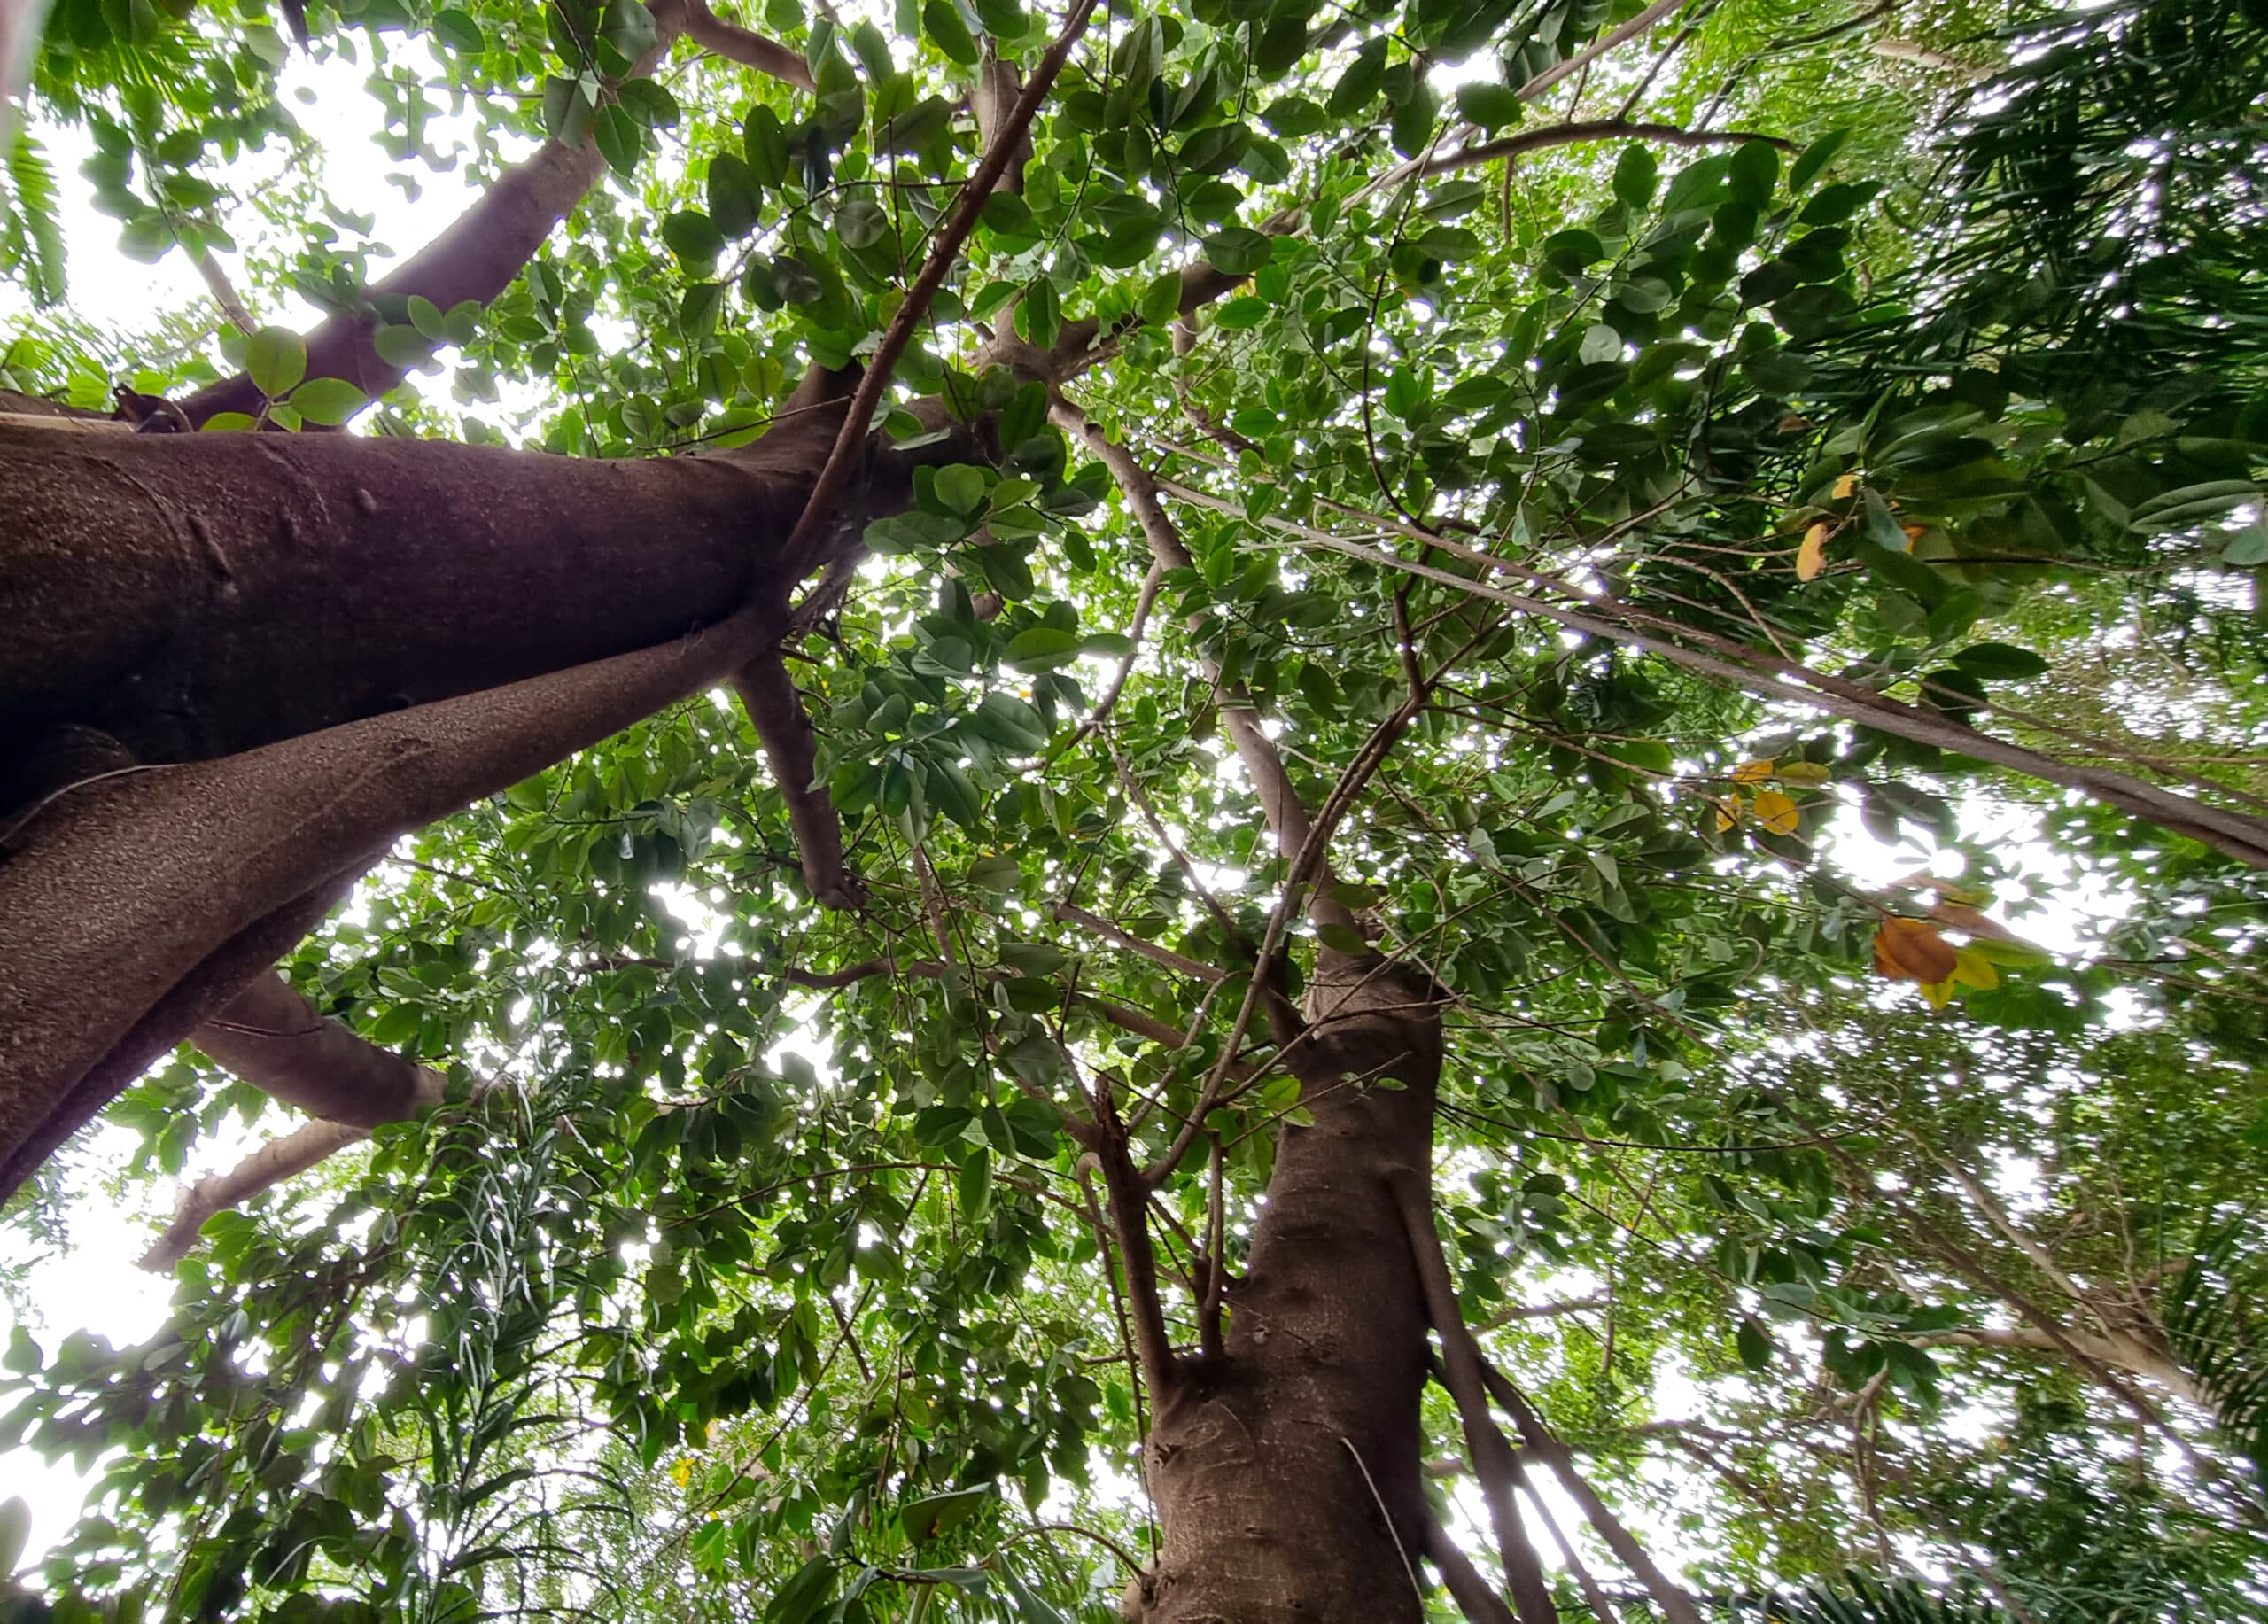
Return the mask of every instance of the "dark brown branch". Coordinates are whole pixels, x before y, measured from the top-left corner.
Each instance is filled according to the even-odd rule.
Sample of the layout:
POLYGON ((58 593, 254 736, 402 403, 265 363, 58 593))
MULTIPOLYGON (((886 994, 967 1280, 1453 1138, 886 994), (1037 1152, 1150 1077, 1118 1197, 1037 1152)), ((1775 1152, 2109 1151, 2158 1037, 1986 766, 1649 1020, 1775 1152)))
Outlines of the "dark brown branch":
POLYGON ((91 1076, 120 1087, 295 941, 236 967, 220 998, 187 1011, 173 1005, 175 992, 244 933, 339 874, 342 852, 372 858, 400 835, 528 776, 726 675, 776 636, 777 610, 759 603, 692 637, 503 687, 327 729, 233 757, 109 778, 53 801, 17 837, 17 850, 0 871, 0 938, 12 945, 0 967, 0 1196, 13 1190, 49 1149, 107 1101, 88 1094, 91 1076))
POLYGON ((1149 1190, 1128 1154, 1123 1128, 1106 1088, 1097 1090, 1096 1110, 1102 1138, 1093 1157, 1103 1176, 1108 1210, 1123 1270, 1130 1327, 1145 1383, 1160 1403, 1173 1391, 1177 1382, 1176 1367, 1158 1284, 1155 1253, 1147 1225, 1149 1190))
POLYGON ((936 234, 929 254, 875 349, 853 396, 834 446, 811 492, 807 503, 783 551, 791 563, 809 557, 828 522, 835 501, 863 454, 866 436, 896 364, 975 226, 983 204, 1009 164, 1095 9, 1096 0, 1079 0, 959 193, 954 208, 936 234))
POLYGON ((1410 1176, 1391 1180, 1429 1316, 1441 1339, 1445 1382, 1459 1413, 1470 1460, 1487 1501, 1519 1624, 1554 1624, 1557 1618, 1537 1555, 1522 1523, 1515 1492, 1518 1467, 1511 1447, 1489 1415, 1479 1351, 1464 1323, 1421 1181, 1410 1176))
POLYGON ((1416 170, 1419 175, 1433 175, 1464 169, 1514 155, 1586 142, 1613 139, 1639 139, 1688 148, 1762 140, 1783 151, 1795 151, 1798 144, 1783 138, 1748 131, 1691 129, 1678 126, 1615 120, 1577 121, 1529 130, 1430 159, 1416 170))
POLYGON ((734 675, 732 685, 746 708, 786 808, 805 882, 814 899, 830 909, 854 909, 863 901, 861 888, 845 870, 842 826, 825 784, 814 782, 817 742, 800 695, 776 651, 759 657, 734 675))

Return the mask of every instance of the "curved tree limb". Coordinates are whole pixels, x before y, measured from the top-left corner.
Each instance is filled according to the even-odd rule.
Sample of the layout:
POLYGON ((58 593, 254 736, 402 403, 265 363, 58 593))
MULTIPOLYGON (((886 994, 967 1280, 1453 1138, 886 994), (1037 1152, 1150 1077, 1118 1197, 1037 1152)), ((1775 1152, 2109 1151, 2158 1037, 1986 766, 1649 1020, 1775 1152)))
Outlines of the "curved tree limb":
POLYGON ((1696 147, 1760 140, 1786 152, 1797 151, 1797 142, 1751 131, 1696 129, 1666 124, 1612 120, 1577 121, 1532 129, 1428 159, 1414 172, 1429 176, 1475 167, 1503 158, 1584 142, 1623 138, 1653 141, 1674 146, 1696 147))
POLYGON ((342 852, 373 855, 404 833, 515 782, 715 681, 749 660, 775 635, 782 610, 760 602, 693 637, 527 680, 307 734, 235 757, 99 781, 43 807, 0 873, 0 936, 12 949, 0 963, 0 1195, 13 1190, 51 1146, 298 938, 296 933, 269 946, 262 960, 235 964, 211 1001, 182 1008, 180 991, 245 933, 339 874, 342 852))
POLYGON ((195 1028, 189 1041, 241 1081, 324 1121, 366 1129, 411 1117, 441 1100, 446 1083, 441 1074, 361 1037, 342 1023, 322 1014, 278 974, 254 978, 225 1008, 195 1028))
POLYGON ((673 21, 684 35, 711 54, 755 69, 799 89, 810 91, 816 88, 809 65, 799 52, 763 35, 718 17, 705 0, 660 0, 650 8, 664 29, 673 21))
POLYGON ((368 1138, 367 1130, 346 1123, 317 1119, 269 1142, 225 1172, 209 1176, 184 1191, 172 1219, 160 1237, 139 1260, 139 1267, 156 1273, 168 1271, 198 1245, 204 1224, 221 1212, 230 1209, 315 1166, 338 1151, 368 1138))
MULTIPOLYGON (((423 297, 444 310, 468 300, 485 306, 509 287, 555 228, 599 182, 609 167, 593 136, 575 146, 552 140, 500 175, 454 222, 369 289, 369 295, 396 299, 423 297)), ((709 51, 807 90, 814 87, 810 70, 799 54, 774 41, 714 17, 704 0, 658 0, 652 7, 658 32, 655 45, 632 66, 629 77, 644 77, 664 58, 680 29, 709 51)), ((374 399, 400 385, 407 371, 377 354, 373 340, 374 322, 366 311, 332 315, 307 335, 307 378, 344 378, 374 399)), ((221 412, 258 413, 264 397, 247 374, 239 374, 198 391, 178 404, 198 426, 221 412)))

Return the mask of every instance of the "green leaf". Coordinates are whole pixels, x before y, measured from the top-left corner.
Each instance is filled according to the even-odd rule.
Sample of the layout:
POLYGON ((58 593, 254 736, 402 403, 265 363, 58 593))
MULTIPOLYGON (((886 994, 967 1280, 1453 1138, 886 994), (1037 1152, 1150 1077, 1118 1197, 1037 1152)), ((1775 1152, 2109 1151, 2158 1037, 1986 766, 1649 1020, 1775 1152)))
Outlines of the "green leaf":
POLYGON ((1738 1355, 1744 1367, 1752 1371, 1761 1372, 1771 1367, 1775 1348, 1768 1332, 1754 1317, 1743 1317, 1736 1329, 1736 1340, 1738 1355))
POLYGON ((267 326, 252 335, 245 369, 253 385, 272 400, 288 393, 307 374, 307 356, 305 342, 295 331, 278 326, 267 326))
POLYGON ((907 1538, 916 1543, 926 1543, 951 1532, 983 1509, 994 1497, 990 1488, 981 1487, 957 1490, 906 1503, 899 1508, 899 1520, 907 1538))
POLYGON ((974 515, 986 500, 990 482, 983 470, 970 464, 952 464, 937 470, 934 477, 934 487, 939 501, 952 511, 965 518, 974 515))
POLYGON ((820 1555, 809 1560, 776 1592, 764 1616, 767 1624, 807 1624, 831 1597, 836 1582, 836 1566, 831 1558, 820 1555))
POLYGON ((478 23, 464 10, 454 6, 442 9, 434 15, 431 30, 442 42, 459 52, 476 53, 487 50, 486 38, 478 23))
POLYGON ((1800 195, 1823 170, 1847 141, 1850 132, 1848 128, 1833 131, 1814 142, 1798 156, 1789 173, 1787 189, 1791 195, 1800 195))
POLYGON ((1980 679, 1998 680, 2023 680, 2044 675, 2049 668, 2049 662, 2032 651, 1999 642, 1987 641, 1971 645, 1953 656, 1952 664, 1980 679))
POLYGON ((307 421, 328 426, 341 425, 369 403, 369 397, 357 386, 344 379, 326 377, 308 380, 299 386, 290 396, 291 404, 307 421))
POLYGON ((1006 652, 1006 659, 1020 670, 1042 672, 1075 661, 1083 651, 1083 640, 1075 633, 1045 626, 1028 628, 1009 641, 1006 652))
POLYGON ((0 1502, 0 1581, 4 1581, 16 1572, 21 1563, 31 1529, 32 1513, 29 1503, 19 1495, 0 1502))
POLYGON ((1200 245, 1205 258, 1219 271, 1232 276, 1248 275, 1268 263, 1273 253, 1273 240, 1259 232, 1245 227, 1231 227, 1204 238, 1200 245))
POLYGON ((845 246, 854 251, 872 247, 884 241, 890 232, 890 221, 882 208, 871 198, 860 197, 848 199, 838 207, 834 217, 835 231, 845 246))
POLYGON ((1634 144, 1624 148, 1618 158, 1612 178, 1612 188, 1617 198, 1633 209, 1643 209, 1651 203, 1658 183, 1658 164, 1651 148, 1643 144, 1634 144))
POLYGON ((1493 130, 1518 125, 1524 115, 1524 105, 1513 89, 1501 83, 1476 80, 1456 87, 1456 103, 1463 117, 1485 129, 1493 130))
POLYGON ((732 152, 718 152, 711 158, 706 181, 710 220, 723 240, 744 236, 754 229, 761 216, 762 191, 752 167, 744 158, 732 152))
POLYGON ((953 0, 924 0, 920 13, 923 32, 948 58, 964 66, 975 66, 981 57, 975 39, 953 0))
POLYGON ((595 121, 594 140, 601 152, 615 173, 626 178, 633 174, 644 150, 645 128, 625 106, 617 103, 602 107, 595 121))
POLYGON ((708 215, 695 211, 680 211, 668 215, 662 223, 662 233, 664 242, 688 268, 704 272, 726 246, 726 239, 708 215))

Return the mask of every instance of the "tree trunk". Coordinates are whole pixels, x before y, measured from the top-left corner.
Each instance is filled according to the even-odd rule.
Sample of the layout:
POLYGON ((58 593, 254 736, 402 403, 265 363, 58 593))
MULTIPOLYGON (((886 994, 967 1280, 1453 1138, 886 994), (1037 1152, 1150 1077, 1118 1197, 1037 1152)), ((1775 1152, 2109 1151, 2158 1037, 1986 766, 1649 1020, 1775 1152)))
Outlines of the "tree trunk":
POLYGON ((1159 1406, 1146 1452, 1146 1472, 1164 1529, 1158 1566, 1129 1594, 1130 1614, 1146 1624, 1314 1624, 1319 1620, 1415 1620, 1422 1615, 1416 1572, 1425 1542, 1419 1397, 1427 1374, 1427 1317, 1392 1187, 1396 1177, 1430 1182, 1432 1118, 1441 1062, 1440 1023, 1427 989, 1402 971, 1325 950, 1309 1003, 1310 1030, 1286 1055, 1315 1125, 1285 1129, 1244 1279, 1227 1294, 1231 1314, 1222 1359, 1184 1363, 1159 1406))

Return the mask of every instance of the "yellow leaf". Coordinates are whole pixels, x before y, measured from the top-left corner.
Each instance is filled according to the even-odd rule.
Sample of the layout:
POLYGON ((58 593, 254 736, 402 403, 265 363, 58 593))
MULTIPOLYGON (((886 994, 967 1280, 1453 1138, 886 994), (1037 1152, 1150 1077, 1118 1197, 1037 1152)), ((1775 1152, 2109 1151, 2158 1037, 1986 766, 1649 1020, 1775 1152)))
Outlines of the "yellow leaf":
POLYGON ((1951 979, 1954 983, 1980 990, 1986 990, 1998 986, 2000 980, 1998 970, 1990 960, 1972 947, 1964 947, 1957 951, 1955 968, 1951 979))
POLYGON ((1923 983, 1920 989, 1933 1008, 1943 1010, 1953 998, 1953 983, 1951 980, 1938 983, 1923 983))
POLYGON ((1807 582, 1816 578, 1822 571, 1824 564, 1824 547, 1830 527, 1824 522, 1813 524, 1806 531, 1798 550, 1795 564, 1795 573, 1799 580, 1807 582))
POLYGON ((1826 783, 1831 780, 1831 771, 1824 765, 1806 761, 1795 761, 1780 767, 1776 775, 1785 783, 1805 786, 1814 786, 1826 783))
POLYGON ((1742 804, 1737 795, 1713 803, 1716 809, 1716 828, 1720 832, 1735 828, 1742 820, 1742 804))
POLYGON ((1856 473, 1845 473, 1838 478, 1833 489, 1833 499, 1839 501, 1848 499, 1857 492, 1860 478, 1856 473))
POLYGON ((1754 809, 1759 820, 1767 830, 1776 835, 1791 835, 1797 832, 1799 821, 1799 812, 1796 803, 1785 794, 1776 789, 1760 791, 1755 797, 1754 809))
POLYGON ((690 1462, 681 1459, 671 1467, 671 1476, 680 1488, 688 1485, 691 1472, 690 1462))
POLYGON ((1775 766, 1774 759, 1751 759, 1737 767, 1732 774, 1733 782, 1745 784, 1761 782, 1768 780, 1774 776, 1775 766))

